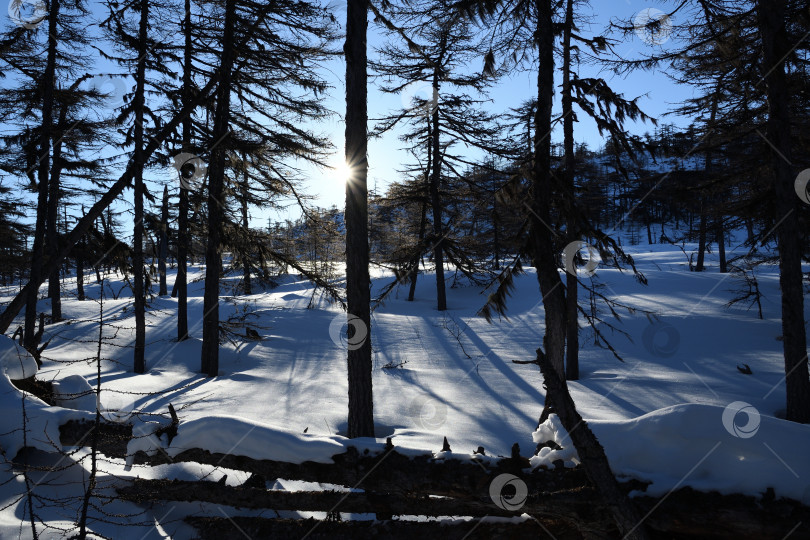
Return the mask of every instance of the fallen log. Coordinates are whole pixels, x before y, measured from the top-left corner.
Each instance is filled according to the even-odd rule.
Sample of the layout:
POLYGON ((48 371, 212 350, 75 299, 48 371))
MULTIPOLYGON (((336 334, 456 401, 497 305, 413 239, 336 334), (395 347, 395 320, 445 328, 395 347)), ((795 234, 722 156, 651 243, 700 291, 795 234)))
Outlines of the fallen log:
MULTIPOLYGON (((518 456, 480 463, 455 459, 436 460, 433 455, 404 456, 391 446, 383 453, 373 454, 350 447, 344 453, 333 456, 334 463, 289 463, 190 449, 171 458, 162 452, 150 457, 142 453, 136 455, 135 463, 155 465, 177 462, 193 462, 248 472, 267 479, 291 479, 363 488, 368 494, 351 494, 337 507, 338 511, 378 513, 385 516, 398 514, 435 515, 446 512, 458 515, 510 516, 491 501, 489 487, 494 477, 502 473, 513 474, 526 484, 529 497, 513 515, 524 512, 560 523, 578 529, 580 538, 588 531, 615 531, 603 502, 596 494, 582 468, 525 470, 526 460, 518 456), (426 499, 425 495, 442 495, 453 499, 426 499)), ((788 537, 810 538, 810 508, 792 500, 697 492, 689 488, 683 488, 660 498, 641 496, 632 500, 654 537, 739 540, 788 537)), ((177 483, 162 481, 137 481, 131 486, 122 488, 123 497, 135 500, 196 500, 249 508, 268 507, 279 510, 330 510, 346 493, 277 493, 245 486, 233 487, 208 483, 177 483)), ((133 428, 127 424, 102 423, 99 427, 98 451, 110 457, 124 459, 133 428)), ((60 426, 62 445, 85 445, 93 428, 93 423, 72 421, 60 426)), ((257 524, 258 530, 279 530, 278 535, 300 535, 302 524, 271 522, 257 524)), ((394 529, 382 533, 397 538, 420 533, 401 522, 392 522, 394 529)), ((345 529, 337 525, 334 538, 352 537, 371 525, 352 525, 345 529)), ((619 484, 623 491, 644 490, 646 484, 636 481, 619 484)), ((200 521, 216 532, 221 525, 214 521, 200 521)), ((205 538, 220 538, 213 532, 205 538)))
MULTIPOLYGON (((217 482, 203 481, 155 480, 132 479, 130 484, 117 488, 119 498, 135 502, 146 502, 158 500, 182 502, 205 502, 230 505, 237 508, 258 509, 363 513, 371 513, 387 515, 422 515, 426 516, 515 517, 527 512, 532 515, 556 516, 562 519, 588 519, 593 521, 596 513, 593 504, 595 495, 590 488, 575 491, 550 494, 530 494, 521 507, 513 511, 502 509, 495 505, 490 497, 483 499, 438 498, 421 495, 372 492, 305 491, 295 492, 268 490, 262 487, 227 486, 217 482)), ((603 512, 604 523, 609 523, 610 516, 603 512)))
POLYGON ((241 540, 245 538, 302 539, 354 540, 368 538, 383 538, 397 540, 412 540, 416 537, 437 538, 444 540, 488 540, 494 538, 506 538, 518 540, 545 538, 550 533, 559 540, 579 540, 584 536, 568 524, 543 521, 542 525, 534 520, 512 523, 486 519, 450 524, 439 522, 422 522, 393 520, 381 521, 328 521, 255 518, 236 516, 231 518, 187 517, 185 521, 197 529, 200 540, 241 540))
MULTIPOLYGON (((398 453, 392 445, 386 451, 376 454, 350 447, 343 453, 332 456, 334 463, 317 463, 313 462, 293 463, 268 460, 260 460, 233 454, 212 453, 201 449, 188 449, 171 458, 165 453, 148 456, 142 452, 135 455, 134 464, 156 465, 181 462, 193 462, 248 472, 270 479, 290 479, 328 483, 350 487, 359 486, 368 490, 395 493, 419 493, 453 497, 476 498, 489 498, 489 486, 495 476, 506 473, 515 475, 526 484, 529 493, 544 493, 580 489, 588 485, 583 471, 576 469, 549 470, 540 468, 528 472, 528 460, 518 455, 493 462, 451 459, 436 460, 432 454, 409 456, 398 453)), ((103 423, 100 428, 98 451, 110 457, 123 459, 127 457, 127 443, 131 436, 131 426, 103 423)), ((89 441, 88 434, 93 428, 92 422, 70 421, 60 427, 61 444, 68 446, 80 445, 82 441, 89 441)))
MULTIPOLYGON (((386 493, 306 492, 271 491, 253 487, 227 486, 214 482, 199 482, 134 479, 130 485, 118 488, 119 498, 136 502, 170 501, 185 502, 197 501, 231 506, 236 508, 355 513, 374 513, 379 516, 410 515, 429 516, 512 517, 528 514, 536 518, 585 533, 599 531, 610 537, 618 535, 609 510, 593 488, 546 494, 530 494, 523 505, 513 513, 499 508, 490 500, 412 497, 386 493)), ((733 540, 759 540, 763 538, 784 538, 794 533, 798 539, 810 537, 810 509, 790 500, 761 501, 751 497, 698 492, 687 487, 662 498, 645 497, 632 499, 655 537, 666 538, 733 540)))

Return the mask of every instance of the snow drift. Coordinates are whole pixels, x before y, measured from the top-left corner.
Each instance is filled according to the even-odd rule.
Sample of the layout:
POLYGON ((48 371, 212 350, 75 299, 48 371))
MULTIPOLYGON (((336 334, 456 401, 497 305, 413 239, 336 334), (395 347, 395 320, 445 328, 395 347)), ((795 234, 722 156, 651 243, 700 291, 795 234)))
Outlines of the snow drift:
MULTIPOLYGON (((645 493, 654 496, 661 496, 672 490, 685 486, 704 491, 717 491, 723 494, 740 493, 759 497, 769 488, 773 488, 777 497, 788 497, 810 505, 810 463, 807 459, 807 450, 810 446, 810 426, 761 415, 750 406, 749 413, 734 404, 727 407, 701 404, 681 404, 660 409, 631 420, 592 421, 588 423, 604 447, 614 473, 621 477, 629 477, 652 482, 645 493)), ((556 415, 552 416, 534 432, 535 442, 555 441, 563 450, 544 449, 531 460, 532 466, 550 465, 560 458, 568 464, 578 460, 571 441, 556 415)))

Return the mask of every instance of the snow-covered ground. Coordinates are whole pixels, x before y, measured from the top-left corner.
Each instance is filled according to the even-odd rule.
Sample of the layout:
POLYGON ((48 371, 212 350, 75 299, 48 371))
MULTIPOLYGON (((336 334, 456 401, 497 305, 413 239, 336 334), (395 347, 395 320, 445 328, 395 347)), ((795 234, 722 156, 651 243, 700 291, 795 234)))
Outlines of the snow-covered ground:
MULTIPOLYGON (((718 274, 716 254, 709 254, 705 273, 689 273, 684 254, 674 246, 656 244, 628 248, 650 283, 642 286, 629 273, 600 267, 594 276, 606 296, 639 309, 636 313, 623 312, 619 326, 631 339, 602 327, 624 362, 594 344, 594 331, 583 323, 581 334, 581 380, 569 383, 579 411, 601 438, 616 473, 653 481, 649 491, 657 495, 681 486, 757 495, 772 486, 778 495, 810 502, 809 427, 778 420, 785 398, 777 268, 758 268, 764 319, 742 306, 725 307, 739 285, 730 274, 718 274), (652 320, 640 310, 655 311, 660 317, 652 320), (736 369, 747 363, 752 375, 736 369)), ((346 314, 317 294, 313 303, 312 283, 290 275, 276 288, 252 295, 222 298, 220 319, 245 312, 263 339, 222 344, 219 377, 206 379, 199 372, 203 282, 191 281, 189 293, 190 340, 176 343, 176 299, 153 298, 147 314, 147 374, 132 374, 134 329, 131 300, 122 290, 121 277, 111 280, 104 303, 105 323, 101 385, 106 407, 136 413, 136 418, 153 419, 142 413, 165 413, 170 402, 181 417, 181 434, 172 444, 208 445, 212 451, 270 457, 300 456, 299 445, 312 442, 319 460, 346 442, 347 390, 345 347, 338 334, 346 314), (216 428, 206 433, 197 419, 216 416, 216 428)), ((374 413, 378 438, 392 437, 396 447, 438 452, 445 435, 455 453, 469 453, 483 445, 488 455, 506 455, 515 441, 530 456, 537 440, 554 438, 565 448, 561 451, 544 450, 534 464, 577 460, 554 417, 534 435, 545 398, 538 367, 511 362, 533 359, 543 333, 543 311, 534 270, 516 279, 507 319, 487 322, 476 314, 487 297, 478 287, 448 288, 448 312, 436 311, 433 275, 420 276, 415 302, 406 302, 407 289, 402 287, 374 312, 372 321, 374 413)), ((62 309, 68 321, 48 326, 43 341, 51 339, 38 379, 60 381, 79 374, 95 387, 99 303, 65 298, 62 309)), ((107 511, 139 515, 117 520, 142 524, 126 530, 98 522, 92 528, 115 538, 155 538, 190 534, 179 520, 186 514, 206 509, 198 504, 159 504, 149 508, 116 501, 107 511)), ((103 462, 102 489, 108 489, 117 474, 215 480, 227 471, 229 485, 246 480, 242 474, 188 463, 124 472, 124 464, 103 462)), ((29 537, 25 500, 14 502, 26 488, 20 477, 0 486, 0 538, 29 537)), ((57 486, 46 473, 32 474, 39 493, 75 496, 81 493, 81 472, 76 466, 60 474, 57 486)), ((5 384, 0 433, 19 427, 11 388, 5 384)), ((52 525, 67 526, 76 516, 77 500, 69 508, 40 511, 52 525)), ((374 290, 380 290, 392 277, 379 271, 373 274, 374 290)), ((101 293, 94 279, 84 287, 91 299, 101 293)), ((40 453, 30 459, 41 464, 60 460, 40 453)), ((203 276, 203 268, 190 268, 190 281, 203 276)), ((8 300, 16 290, 0 291, 0 300, 8 300)), ((278 487, 296 488, 299 483, 279 481, 278 487)), ((12 477, 6 465, 0 483, 12 477)), ((53 529, 42 537, 59 537, 53 529)))

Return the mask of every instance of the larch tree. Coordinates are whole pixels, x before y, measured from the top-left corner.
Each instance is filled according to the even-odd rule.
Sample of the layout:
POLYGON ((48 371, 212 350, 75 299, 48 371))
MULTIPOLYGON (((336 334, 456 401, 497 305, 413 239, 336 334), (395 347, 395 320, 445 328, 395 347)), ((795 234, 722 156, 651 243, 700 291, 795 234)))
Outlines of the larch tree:
POLYGON ((345 223, 346 227, 346 287, 350 340, 364 333, 361 343, 350 341, 347 354, 348 378, 348 434, 349 438, 374 437, 371 343, 372 331, 371 324, 368 227, 368 190, 367 185, 368 165, 367 58, 368 0, 347 0, 347 18, 344 51, 346 66, 345 160, 352 174, 346 183, 345 223))
POLYGON ((467 179, 461 170, 472 163, 466 154, 456 150, 456 146, 492 153, 503 152, 497 143, 497 127, 493 116, 483 111, 481 106, 485 98, 481 94, 495 79, 485 59, 480 65, 475 65, 488 55, 473 25, 446 3, 441 4, 412 2, 397 6, 388 4, 385 13, 375 10, 378 19, 383 21, 390 40, 378 50, 380 58, 371 64, 377 75, 385 81, 382 90, 389 93, 414 94, 412 103, 404 103, 404 108, 381 119, 374 134, 384 133, 401 123, 409 123, 412 128, 401 137, 421 162, 408 171, 413 174, 423 169, 426 163, 427 192, 425 199, 429 205, 432 229, 431 234, 421 238, 414 253, 406 258, 405 274, 416 274, 418 261, 424 251, 431 251, 435 268, 437 310, 447 310, 445 263, 446 258, 459 270, 471 276, 475 270, 465 256, 461 245, 452 238, 452 229, 446 214, 448 178, 467 179), (419 96, 418 90, 424 90, 427 95, 419 96), (471 97, 467 92, 480 94, 471 97))
MULTIPOLYGON (((756 10, 762 47, 762 76, 767 87, 766 95, 768 110, 766 134, 772 148, 770 164, 774 180, 776 232, 780 259, 780 280, 786 392, 786 419, 797 422, 810 424, 810 380, 804 312, 804 281, 802 269, 802 236, 799 231, 798 207, 800 202, 794 190, 795 172, 791 164, 792 149, 790 96, 786 70, 786 60, 795 48, 787 38, 788 34, 786 27, 789 14, 787 0, 757 0, 756 10)), ((789 2, 795 5, 804 3, 789 2)))
POLYGON ((147 119, 153 120, 147 98, 148 88, 154 85, 154 73, 168 73, 160 41, 150 27, 158 18, 157 9, 162 6, 151 0, 140 0, 134 3, 122 6, 116 2, 108 2, 108 15, 102 24, 121 55, 102 53, 106 58, 119 64, 133 74, 134 88, 129 100, 118 116, 118 121, 122 123, 129 121, 126 131, 127 137, 121 146, 131 147, 131 161, 134 166, 133 193, 133 217, 132 282, 135 322, 135 335, 133 369, 137 373, 146 373, 145 350, 146 324, 145 320, 146 304, 144 261, 143 251, 145 218, 144 199, 149 196, 144 179, 144 172, 149 164, 145 155, 147 119))

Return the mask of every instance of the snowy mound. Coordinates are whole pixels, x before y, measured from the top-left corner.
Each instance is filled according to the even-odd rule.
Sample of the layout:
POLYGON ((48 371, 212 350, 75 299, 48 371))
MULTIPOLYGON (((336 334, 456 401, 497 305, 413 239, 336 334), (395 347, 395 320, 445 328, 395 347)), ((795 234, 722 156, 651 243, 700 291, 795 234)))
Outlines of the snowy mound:
POLYGON ((169 456, 175 456, 185 450, 195 448, 207 450, 212 453, 218 453, 244 456, 259 460, 273 460, 294 463, 309 461, 321 463, 333 463, 331 456, 344 452, 346 448, 337 437, 333 438, 312 435, 292 433, 268 425, 228 416, 212 416, 180 423, 178 435, 174 438, 168 451, 169 456))
POLYGON ((4 372, 12 380, 19 380, 34 376, 37 372, 38 368, 36 361, 26 350, 21 347, 12 339, 4 335, 0 335, 0 358, 4 372))
POLYGON ((77 375, 69 375, 58 381, 53 382, 54 399, 57 404, 65 408, 95 412, 96 408, 96 395, 93 389, 84 377, 77 375))
MULTIPOLYGON (((727 407, 699 404, 682 404, 661 409, 631 420, 613 421, 593 421, 588 423, 605 449, 612 469, 618 475, 652 482, 646 494, 661 496, 672 490, 685 486, 706 491, 715 490, 724 494, 739 493, 758 496, 773 487, 777 497, 788 497, 810 505, 810 488, 806 480, 810 475, 810 463, 807 459, 807 450, 810 446, 810 426, 761 415, 750 405, 738 402, 727 407)), ((531 460, 532 466, 549 465, 556 460, 572 461, 577 459, 570 438, 554 414, 533 434, 536 442, 551 440, 562 446, 562 450, 545 449, 531 460)))
POLYGON ((10 460, 20 449, 26 446, 50 452, 61 448, 60 442, 59 425, 71 420, 92 420, 93 416, 86 412, 49 406, 39 399, 16 388, 6 374, 0 374, 0 448, 10 460), (23 412, 23 399, 26 407, 23 412))

